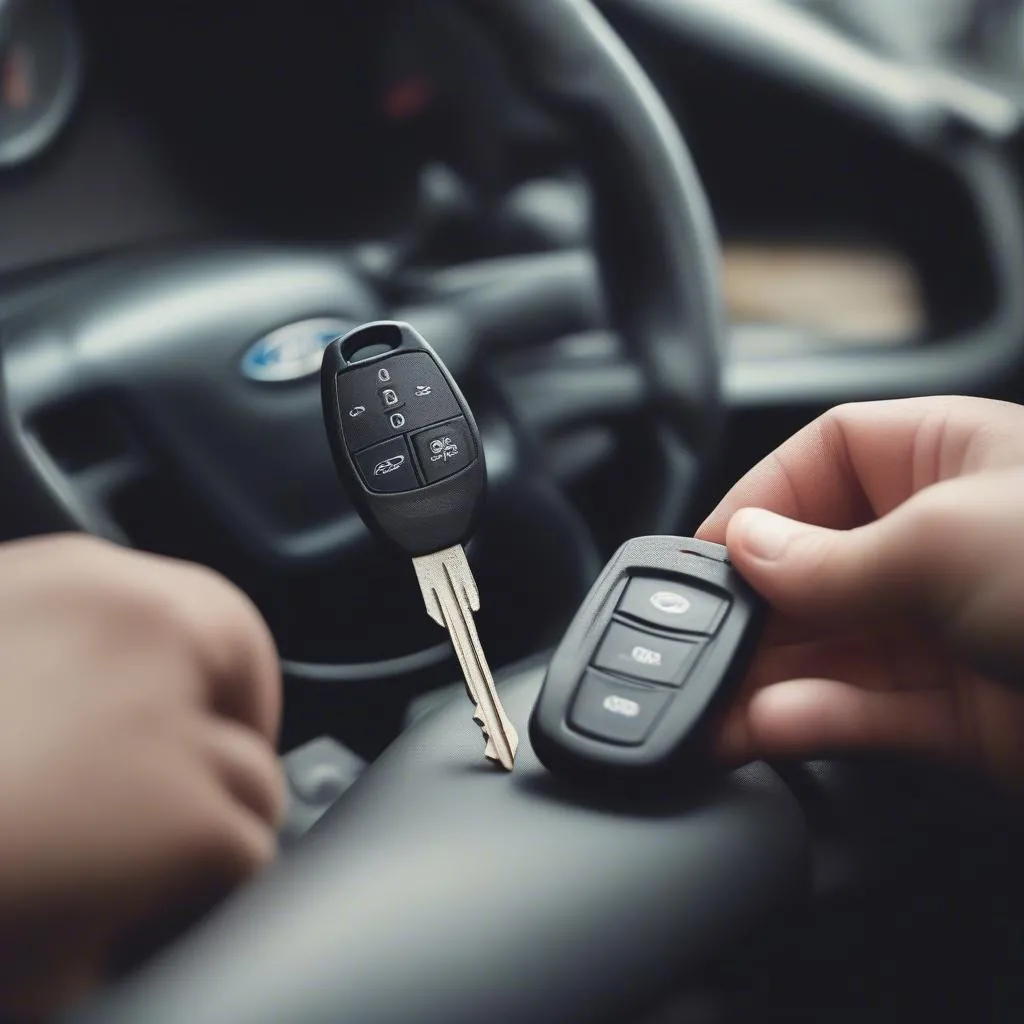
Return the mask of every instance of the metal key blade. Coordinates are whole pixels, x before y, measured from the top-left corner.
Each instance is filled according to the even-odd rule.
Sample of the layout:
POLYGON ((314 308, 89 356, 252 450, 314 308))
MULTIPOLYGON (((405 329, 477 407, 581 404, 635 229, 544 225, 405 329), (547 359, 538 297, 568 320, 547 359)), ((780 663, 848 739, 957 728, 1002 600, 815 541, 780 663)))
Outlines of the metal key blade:
POLYGON ((476 630, 473 614, 480 606, 478 590, 463 549, 458 545, 412 559, 428 615, 448 631, 461 666, 469 695, 477 709, 473 719, 481 726, 486 741, 484 756, 508 770, 512 769, 518 745, 518 736, 503 708, 476 630))

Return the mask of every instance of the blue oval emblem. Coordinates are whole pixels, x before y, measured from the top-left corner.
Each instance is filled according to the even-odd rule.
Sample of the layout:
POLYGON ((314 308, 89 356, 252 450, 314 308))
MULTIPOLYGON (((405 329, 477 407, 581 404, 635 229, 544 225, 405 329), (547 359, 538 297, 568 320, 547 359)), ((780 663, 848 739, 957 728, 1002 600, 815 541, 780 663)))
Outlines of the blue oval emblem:
POLYGON ((241 366, 242 374, 252 380, 262 382, 276 382, 293 381, 319 372, 324 351, 330 342, 357 326, 353 321, 336 318, 312 318, 281 327, 254 343, 243 356, 241 366))

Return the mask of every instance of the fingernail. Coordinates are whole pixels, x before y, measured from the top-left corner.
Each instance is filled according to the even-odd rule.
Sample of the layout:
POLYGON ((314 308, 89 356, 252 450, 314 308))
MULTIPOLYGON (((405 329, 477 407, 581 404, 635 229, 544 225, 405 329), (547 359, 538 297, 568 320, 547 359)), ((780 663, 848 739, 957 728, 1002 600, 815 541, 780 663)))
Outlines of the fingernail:
POLYGON ((777 560, 782 556, 792 539, 799 531, 800 527, 798 523, 774 513, 757 509, 759 510, 744 510, 741 531, 744 545, 750 554, 764 560, 777 560))

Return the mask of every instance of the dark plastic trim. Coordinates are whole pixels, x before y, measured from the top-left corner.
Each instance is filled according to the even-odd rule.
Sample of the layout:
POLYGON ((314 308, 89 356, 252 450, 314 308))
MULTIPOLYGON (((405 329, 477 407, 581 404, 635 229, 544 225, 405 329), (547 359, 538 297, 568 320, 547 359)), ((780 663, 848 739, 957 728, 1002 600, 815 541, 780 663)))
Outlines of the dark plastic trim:
POLYGON ((1008 139, 1020 129, 1024 111, 1017 99, 946 69, 922 67, 883 55, 847 36, 811 13, 775 0, 597 0, 602 9, 644 19, 686 44, 737 62, 797 86, 911 141, 928 146, 950 136, 967 134, 997 142, 1008 139))
POLYGON ((463 693, 418 720, 348 791, 286 858, 132 979, 72 1019, 77 1024, 405 1024, 590 1024, 633 1019, 759 925, 799 904, 810 883, 810 845, 802 811, 780 777, 762 763, 708 782, 698 791, 623 803, 596 791, 569 790, 545 771, 529 745, 525 724, 545 671, 540 665, 499 682, 505 708, 521 736, 515 771, 500 774, 482 760, 482 741, 463 693))
POLYGON ((801 355, 771 355, 760 359, 739 355, 725 366, 725 387, 729 408, 806 404, 829 405, 841 402, 948 393, 989 394, 1005 386, 1008 380, 1024 371, 1024 205, 1018 178, 1005 153, 978 141, 948 155, 936 154, 961 178, 975 205, 982 232, 989 246, 997 299, 993 315, 975 330, 921 344, 888 349, 826 352, 801 355))

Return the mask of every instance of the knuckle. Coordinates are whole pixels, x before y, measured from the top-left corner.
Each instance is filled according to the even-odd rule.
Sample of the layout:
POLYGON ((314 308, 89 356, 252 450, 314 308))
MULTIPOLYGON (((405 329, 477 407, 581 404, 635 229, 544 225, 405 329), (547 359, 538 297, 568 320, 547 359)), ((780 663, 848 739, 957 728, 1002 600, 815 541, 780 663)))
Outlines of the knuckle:
POLYGON ((140 635, 148 641, 159 635, 172 617, 173 605, 160 574, 149 571, 149 556, 126 550, 102 539, 83 534, 64 534, 45 540, 51 558, 49 564, 63 585, 63 591, 80 610, 90 609, 104 625, 128 635, 140 635))
POLYGON ((272 829, 253 818, 234 811, 229 812, 223 805, 215 804, 208 810, 197 815, 188 834, 188 857, 201 873, 223 879, 225 885, 235 885, 251 877, 271 862, 276 854, 276 839, 272 829))
POLYGON ((217 675, 230 674, 239 663, 250 661, 252 652, 261 648, 268 642, 265 625, 254 607, 245 595, 224 577, 203 566, 182 563, 176 567, 175 576, 166 578, 164 585, 152 590, 150 611, 160 620, 165 628, 175 633, 188 644, 193 656, 207 673, 217 675))
POLYGON ((260 648, 269 642, 269 632, 257 609, 243 592, 224 578, 207 569, 198 569, 211 593, 211 603, 215 603, 217 608, 217 618, 208 620, 208 624, 215 629, 214 639, 220 651, 225 648, 234 651, 248 652, 260 648))
POLYGON ((918 493, 887 518, 884 529, 885 540, 878 553, 879 573, 884 562, 889 585, 896 601, 908 607, 913 607, 925 618, 937 613, 941 618, 954 598, 963 550, 961 527, 962 506, 957 495, 959 489, 954 482, 934 485, 918 493))
MULTIPOLYGON (((207 567, 120 551, 121 562, 117 567, 109 559, 79 574, 87 584, 79 598, 89 600, 107 630, 115 631, 122 641, 154 651, 171 651, 188 662, 209 685, 228 680, 256 688, 255 703, 272 711, 276 704, 276 649, 266 624, 249 598, 230 581, 207 567)), ((84 551, 98 550, 104 542, 74 539, 66 542, 84 551)))
POLYGON ((45 546, 69 559, 92 561, 99 556, 105 558, 121 552, 120 548, 110 542, 90 534, 68 532, 35 539, 31 543, 45 546))
POLYGON ((229 873, 240 880, 249 878, 261 871, 273 861, 276 853, 276 839, 270 827, 264 825, 256 824, 251 827, 233 829, 230 835, 225 837, 225 842, 221 852, 224 864, 229 873))
POLYGON ((61 533, 29 538, 13 542, 5 547, 4 556, 8 564, 33 566, 33 578, 51 585, 58 578, 67 590, 75 594, 89 587, 108 585, 115 574, 110 571, 112 564, 121 562, 125 553, 113 543, 85 533, 61 533))
POLYGON ((214 707, 230 717, 247 721, 269 737, 276 733, 280 714, 281 695, 276 646, 268 628, 255 606, 245 594, 226 578, 203 566, 184 563, 168 563, 172 570, 163 574, 161 587, 154 588, 151 597, 165 641, 189 659, 214 707))
POLYGON ((266 760, 268 766, 267 787, 266 791, 268 812, 268 820, 275 828, 281 824, 284 819, 287 802, 287 788, 284 773, 276 756, 272 755, 269 751, 266 760))
POLYGON ((154 642, 162 646, 171 645, 179 649, 183 643, 191 650, 195 642, 195 630, 192 621, 196 616, 195 610, 189 608, 187 597, 178 593, 173 583, 161 575, 153 574, 111 582, 107 590, 108 608, 115 613, 122 629, 143 643, 154 642))
POLYGON ((819 417, 818 422, 825 433, 831 433, 842 429, 854 419, 860 416, 863 412, 863 403, 844 402, 830 408, 819 417))
POLYGON ((273 861, 276 853, 276 840, 273 832, 269 826, 257 824, 250 828, 235 828, 226 840, 221 852, 224 864, 228 872, 241 880, 249 878, 261 871, 273 861))
POLYGON ((947 547, 958 531, 958 522, 963 516, 964 508, 960 489, 954 482, 952 487, 947 484, 936 485, 922 491, 906 502, 902 509, 906 519, 905 533, 909 542, 913 540, 913 551, 921 555, 930 554, 947 547))
POLYGON ((274 826, 278 825, 283 817, 286 799, 286 784, 280 763, 269 743, 252 733, 255 750, 250 769, 250 783, 258 810, 265 821, 274 826))

